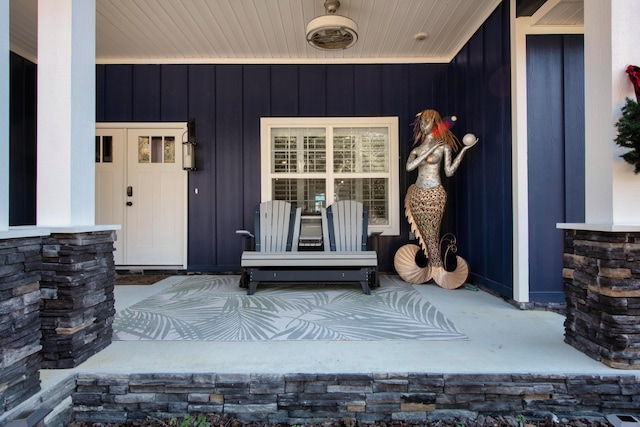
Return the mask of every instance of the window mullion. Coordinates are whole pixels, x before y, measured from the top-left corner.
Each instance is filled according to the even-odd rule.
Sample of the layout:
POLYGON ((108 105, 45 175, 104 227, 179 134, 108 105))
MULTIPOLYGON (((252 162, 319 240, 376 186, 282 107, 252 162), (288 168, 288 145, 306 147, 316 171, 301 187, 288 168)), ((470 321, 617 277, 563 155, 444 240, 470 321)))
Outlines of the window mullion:
POLYGON ((327 137, 326 146, 327 158, 326 175, 326 187, 327 191, 326 198, 326 203, 325 207, 329 205, 335 201, 336 197, 335 189, 334 168, 334 127, 329 125, 326 128, 327 137))

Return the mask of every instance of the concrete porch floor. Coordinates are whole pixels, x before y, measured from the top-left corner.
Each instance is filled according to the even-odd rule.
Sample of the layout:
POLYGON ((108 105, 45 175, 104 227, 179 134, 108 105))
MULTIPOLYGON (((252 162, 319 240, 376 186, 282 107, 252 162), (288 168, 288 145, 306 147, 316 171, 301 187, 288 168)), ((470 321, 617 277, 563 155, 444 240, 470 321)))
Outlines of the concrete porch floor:
MULTIPOLYGON (((190 341, 116 341, 75 368, 54 370, 44 369, 40 371, 41 391, 10 411, 0 415, 0 424, 41 407, 56 408, 53 413, 69 410, 72 405, 70 395, 75 388, 75 379, 83 375, 87 376, 145 374, 209 375, 279 375, 314 374, 345 375, 402 376, 406 373, 416 376, 465 376, 470 381, 484 381, 495 375, 556 379, 579 376, 618 378, 625 384, 636 384, 640 379, 640 370, 616 370, 592 359, 564 342, 564 316, 555 312, 520 310, 502 299, 486 292, 467 289, 445 290, 434 284, 414 286, 470 339, 465 341, 302 341, 218 342, 190 341)), ((152 285, 115 285, 115 309, 120 311, 183 280, 185 276, 172 276, 152 285)))
MULTIPOLYGON (((388 373, 404 372, 492 374, 497 373, 623 375, 640 375, 640 370, 616 370, 592 359, 564 342, 564 315, 549 311, 520 310, 502 299, 485 292, 465 289, 445 290, 434 284, 415 285, 418 290, 454 323, 460 331, 469 337, 469 341, 313 341, 213 342, 191 341, 115 341, 108 347, 73 369, 41 370, 42 389, 46 390, 73 373, 150 373, 154 372, 279 373, 388 373)), ((182 280, 184 276, 173 276, 152 285, 139 286, 135 285, 115 286, 115 310, 119 311, 182 280)))

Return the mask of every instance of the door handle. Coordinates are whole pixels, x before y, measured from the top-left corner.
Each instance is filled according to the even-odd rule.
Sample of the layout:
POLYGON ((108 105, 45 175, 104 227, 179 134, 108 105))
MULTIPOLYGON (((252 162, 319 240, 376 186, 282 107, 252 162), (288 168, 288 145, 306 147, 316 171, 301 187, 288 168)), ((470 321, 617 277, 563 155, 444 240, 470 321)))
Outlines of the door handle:
POLYGON ((133 202, 129 201, 127 202, 126 203, 127 206, 132 206, 133 204, 133 202))
POLYGON ((128 197, 132 197, 133 193, 133 191, 132 186, 128 186, 126 192, 127 190, 127 195, 128 197))

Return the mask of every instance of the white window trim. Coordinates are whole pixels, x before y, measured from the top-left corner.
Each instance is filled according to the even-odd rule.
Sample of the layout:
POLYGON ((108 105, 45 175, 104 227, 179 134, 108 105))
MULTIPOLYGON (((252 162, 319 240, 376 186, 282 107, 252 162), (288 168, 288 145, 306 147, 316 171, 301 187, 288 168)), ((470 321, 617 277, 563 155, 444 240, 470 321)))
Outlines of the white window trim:
MULTIPOLYGON (((270 145, 271 128, 280 128, 284 127, 297 128, 323 127, 327 129, 327 141, 333 138, 333 127, 387 127, 389 131, 389 151, 388 156, 389 172, 378 175, 389 179, 389 225, 369 225, 369 232, 379 231, 388 236, 396 236, 400 234, 400 203, 399 180, 399 154, 398 117, 379 117, 292 117, 284 118, 262 117, 260 125, 261 139, 261 202, 272 200, 272 190, 271 181, 274 176, 283 176, 271 172, 270 145)), ((290 177, 325 178, 328 174, 303 173, 305 174, 291 174, 290 177)), ((349 173, 350 178, 372 177, 372 174, 349 173)), ((332 164, 333 153, 327 153, 327 165, 332 164)), ((331 204, 331 201, 327 200, 327 205, 331 204)))

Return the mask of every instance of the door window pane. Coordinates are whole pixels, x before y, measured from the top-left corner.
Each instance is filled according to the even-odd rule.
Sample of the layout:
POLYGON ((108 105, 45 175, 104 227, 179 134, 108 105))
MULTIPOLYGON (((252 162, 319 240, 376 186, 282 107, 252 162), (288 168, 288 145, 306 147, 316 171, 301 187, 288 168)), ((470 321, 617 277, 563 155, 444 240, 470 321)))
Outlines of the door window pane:
POLYGON ((175 137, 171 136, 172 137, 165 137, 164 140, 164 163, 175 163, 175 137))
POLYGON ((148 136, 138 136, 138 163, 150 163, 150 142, 148 136))
POLYGON ((151 163, 163 163, 163 138, 159 136, 155 136, 151 138, 151 163))
POLYGON ((102 162, 109 163, 113 162, 113 136, 102 136, 102 162))

